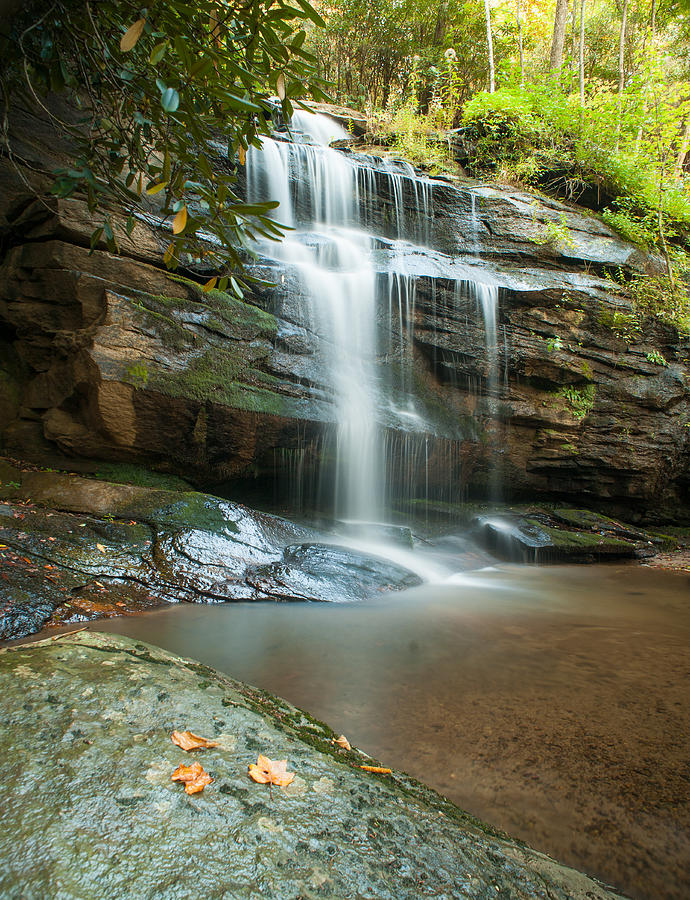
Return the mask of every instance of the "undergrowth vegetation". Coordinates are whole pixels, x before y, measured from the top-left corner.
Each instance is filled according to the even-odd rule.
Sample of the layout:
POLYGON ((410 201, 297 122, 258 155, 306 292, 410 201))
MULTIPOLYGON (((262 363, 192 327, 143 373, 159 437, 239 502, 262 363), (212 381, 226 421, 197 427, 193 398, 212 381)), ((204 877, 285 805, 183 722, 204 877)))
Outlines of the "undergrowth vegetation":
POLYGON ((592 209, 622 237, 662 257, 665 273, 627 276, 622 272, 610 273, 617 290, 627 295, 638 311, 665 319, 685 331, 690 331, 690 302, 686 280, 690 266, 690 180, 678 172, 678 136, 689 101, 656 89, 649 79, 636 81, 622 96, 604 86, 591 90, 583 107, 577 94, 565 94, 548 83, 480 92, 463 105, 459 127, 449 128, 452 116, 445 101, 452 87, 452 78, 447 75, 425 115, 410 101, 374 116, 373 125, 381 140, 397 153, 433 174, 458 172, 458 162, 468 174, 539 191, 592 209), (638 126, 644 116, 645 128, 638 126))

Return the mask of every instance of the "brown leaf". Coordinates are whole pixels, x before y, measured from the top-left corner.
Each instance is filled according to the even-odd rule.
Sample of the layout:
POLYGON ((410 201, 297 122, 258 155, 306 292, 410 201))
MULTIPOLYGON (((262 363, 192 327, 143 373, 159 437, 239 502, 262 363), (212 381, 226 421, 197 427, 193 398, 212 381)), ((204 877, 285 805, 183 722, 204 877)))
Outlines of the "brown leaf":
POLYGON ((341 734, 338 738, 334 740, 334 743, 346 750, 351 750, 351 746, 348 740, 344 734, 341 734))
POLYGON ((392 774, 392 770, 389 768, 376 766, 360 765, 359 768, 368 772, 380 774, 392 774))
POLYGON ((259 783, 263 783, 274 784, 280 786, 288 786, 294 779, 295 773, 287 772, 287 760, 273 761, 263 755, 258 755, 257 764, 249 764, 249 774, 252 779, 259 783))
POLYGON ((171 736, 171 740, 182 749, 186 751, 211 748, 219 746, 218 742, 210 740, 187 731, 183 732, 173 731, 171 736))
POLYGON ((142 34, 146 23, 145 18, 141 18, 133 23, 121 39, 120 46, 121 51, 126 52, 130 51, 135 46, 142 34))
POLYGON ((197 761, 188 766, 181 764, 172 774, 172 780, 185 783, 185 792, 188 794, 194 794, 202 791, 206 785, 211 784, 213 780, 197 761))
POLYGON ((238 152, 239 160, 240 165, 244 166, 246 162, 246 151, 244 147, 240 145, 238 152))
POLYGON ((188 215, 186 206, 183 206, 174 218, 172 228, 174 234, 179 234, 183 232, 186 226, 188 215))

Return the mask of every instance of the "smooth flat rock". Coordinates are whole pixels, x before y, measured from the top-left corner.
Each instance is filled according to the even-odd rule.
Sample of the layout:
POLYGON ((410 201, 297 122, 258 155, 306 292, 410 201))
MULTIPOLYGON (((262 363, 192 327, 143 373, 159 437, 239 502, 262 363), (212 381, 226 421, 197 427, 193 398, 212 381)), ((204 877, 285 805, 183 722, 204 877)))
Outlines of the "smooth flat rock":
POLYGON ((515 900, 583 898, 599 900, 616 896, 591 879, 494 831, 400 772, 385 776, 363 772, 358 766, 373 761, 357 752, 337 749, 332 730, 278 698, 232 680, 207 667, 126 638, 88 632, 0 652, 0 679, 4 773, 0 890, 2 897, 45 898, 291 898, 500 898, 515 900), (290 787, 269 789, 248 779, 247 767, 261 753, 287 761, 296 778, 290 787), (188 797, 170 778, 176 766, 198 760, 214 780, 202 793, 188 797), (218 748, 187 754, 171 743, 170 732, 188 729, 219 742, 218 748))

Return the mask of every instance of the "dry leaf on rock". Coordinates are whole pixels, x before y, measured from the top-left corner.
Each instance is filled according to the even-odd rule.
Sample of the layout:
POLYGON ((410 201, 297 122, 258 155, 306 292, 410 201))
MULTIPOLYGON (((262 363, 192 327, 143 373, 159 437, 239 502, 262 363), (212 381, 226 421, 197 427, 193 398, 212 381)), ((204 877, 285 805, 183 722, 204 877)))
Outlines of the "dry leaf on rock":
POLYGON ((368 772, 380 774, 392 774, 392 769, 385 767, 364 765, 360 765, 359 768, 368 772))
POLYGON ((335 744, 348 751, 352 749, 350 744, 348 740, 344 734, 341 734, 338 738, 334 740, 335 744))
POLYGON ((249 774, 252 779, 259 783, 267 783, 271 785, 286 786, 292 783, 296 774, 287 772, 287 760, 273 761, 263 755, 258 755, 257 764, 249 764, 249 774))
POLYGON ((197 761, 188 766, 181 763, 172 775, 172 780, 185 783, 185 792, 188 794, 194 794, 202 791, 206 785, 211 784, 213 780, 197 761))
POLYGON ((218 742, 210 740, 187 731, 183 732, 173 731, 171 735, 171 739, 177 746, 186 751, 211 748, 218 746, 218 742))

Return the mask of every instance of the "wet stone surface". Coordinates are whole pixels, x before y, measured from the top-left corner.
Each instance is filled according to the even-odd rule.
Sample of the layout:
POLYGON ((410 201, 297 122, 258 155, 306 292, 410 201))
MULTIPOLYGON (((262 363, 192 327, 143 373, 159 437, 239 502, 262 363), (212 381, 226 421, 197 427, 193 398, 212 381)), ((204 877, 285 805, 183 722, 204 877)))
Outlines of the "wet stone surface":
POLYGON ((406 570, 354 551, 318 544, 315 531, 210 495, 129 486, 54 473, 16 473, 22 485, 4 490, 6 498, 0 505, 0 640, 20 639, 48 624, 64 624, 136 612, 166 603, 254 600, 297 600, 349 602, 386 590, 398 590, 419 582, 406 570))
POLYGON ((3 828, 0 832, 0 895, 32 898, 115 897, 369 897, 411 900, 421 897, 504 898, 508 900, 587 898, 595 900, 615 896, 590 879, 490 829, 400 772, 378 777, 357 768, 372 761, 357 752, 336 749, 330 729, 276 697, 234 681, 202 665, 128 639, 95 633, 83 633, 2 651, 0 665, 5 773, 3 828), (269 789, 248 779, 247 766, 262 752, 274 759, 286 759, 296 778, 290 787, 269 789), (177 765, 190 762, 195 756, 215 780, 200 794, 188 797, 170 778, 177 765), (218 748, 187 755, 169 741, 173 729, 188 729, 220 742, 218 748))

